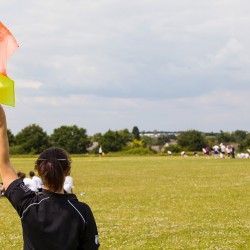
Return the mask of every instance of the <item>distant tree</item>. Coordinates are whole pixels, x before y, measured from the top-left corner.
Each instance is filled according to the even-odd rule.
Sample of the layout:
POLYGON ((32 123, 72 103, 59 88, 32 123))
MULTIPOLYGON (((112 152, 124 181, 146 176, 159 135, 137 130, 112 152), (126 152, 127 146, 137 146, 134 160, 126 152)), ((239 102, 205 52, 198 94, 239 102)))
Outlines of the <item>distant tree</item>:
POLYGON ((142 139, 140 137, 140 133, 138 127, 136 126, 134 126, 132 130, 132 134, 134 135, 134 139, 138 140, 142 139))
POLYGON ((122 137, 119 133, 120 132, 116 131, 108 130, 102 137, 100 143, 102 146, 103 151, 107 153, 108 152, 117 152, 119 151, 125 146, 124 141, 122 137))
POLYGON ((221 129, 220 133, 216 134, 216 139, 218 142, 219 143, 224 142, 222 143, 226 142, 230 142, 234 140, 233 136, 229 133, 227 132, 223 132, 221 129))
POLYGON ((169 139, 168 135, 165 135, 164 134, 160 135, 157 139, 157 140, 156 144, 160 146, 164 146, 166 143, 170 141, 170 137, 169 139))
POLYGON ((181 133, 177 138, 177 143, 178 145, 191 151, 200 151, 206 144, 205 135, 202 133, 198 131, 194 130, 188 130, 188 131, 181 133))
POLYGON ((206 132, 205 134, 204 132, 205 136, 214 137, 216 136, 216 133, 214 132, 206 132))
POLYGON ((91 137, 91 141, 94 142, 99 142, 101 140, 102 134, 101 133, 97 133, 95 134, 91 137))
POLYGON ((244 151, 248 149, 250 149, 250 134, 247 134, 246 138, 241 141, 238 146, 238 148, 240 151, 244 151))
POLYGON ((167 136, 169 140, 176 140, 177 138, 178 137, 174 134, 168 134, 167 136))
POLYGON ((39 126, 35 124, 33 124, 28 126, 23 129, 16 135, 15 139, 19 149, 18 153, 33 153, 35 154, 40 153, 45 149, 49 147, 50 147, 49 138, 49 137, 45 131, 39 126))
POLYGON ((181 146, 177 145, 169 145, 169 146, 165 148, 164 152, 167 153, 169 151, 171 151, 173 153, 179 153, 184 150, 181 146))
POLYGON ((9 144, 11 146, 15 145, 15 137, 11 131, 12 130, 7 129, 7 132, 9 144))
POLYGON ((211 148, 217 143, 215 136, 204 136, 206 137, 207 145, 210 149, 211 148))
POLYGON ((142 136, 141 137, 142 142, 143 140, 143 145, 146 147, 150 147, 156 144, 154 144, 155 141, 152 137, 144 135, 142 136))
POLYGON ((130 130, 126 129, 122 129, 124 130, 119 130, 118 132, 121 137, 122 141, 123 144, 125 145, 130 142, 133 141, 133 134, 128 131, 130 130))
POLYGON ((86 133, 86 129, 82 128, 79 128, 79 127, 75 125, 71 126, 66 126, 64 125, 60 127, 55 129, 54 130, 50 137, 51 142, 53 146, 63 148, 70 153, 76 154, 81 153, 86 153, 87 149, 90 145, 90 139, 87 135, 86 133))
POLYGON ((238 143, 245 139, 247 136, 247 132, 245 131, 239 130, 234 131, 232 134, 232 138, 233 136, 234 141, 238 143))

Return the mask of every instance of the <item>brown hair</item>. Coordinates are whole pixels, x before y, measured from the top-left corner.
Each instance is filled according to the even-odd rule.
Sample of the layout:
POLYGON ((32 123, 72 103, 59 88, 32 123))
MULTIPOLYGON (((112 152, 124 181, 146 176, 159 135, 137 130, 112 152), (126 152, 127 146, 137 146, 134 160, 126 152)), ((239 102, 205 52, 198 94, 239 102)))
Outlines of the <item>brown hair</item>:
POLYGON ((37 170, 40 177, 41 177, 43 183, 47 188, 48 186, 49 191, 55 192, 59 192, 62 190, 65 178, 65 176, 69 174, 70 173, 71 163, 70 158, 67 152, 64 150, 60 148, 52 148, 43 151, 38 158, 35 165, 35 170, 37 170))
POLYGON ((17 174, 18 178, 24 179, 26 176, 26 174, 20 171, 17 171, 17 174))

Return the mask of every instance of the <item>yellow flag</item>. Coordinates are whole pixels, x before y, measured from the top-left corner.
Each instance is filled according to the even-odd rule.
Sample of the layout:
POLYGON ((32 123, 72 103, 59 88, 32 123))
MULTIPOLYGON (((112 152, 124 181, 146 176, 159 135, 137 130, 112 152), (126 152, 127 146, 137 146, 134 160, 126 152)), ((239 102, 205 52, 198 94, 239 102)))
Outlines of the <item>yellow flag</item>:
POLYGON ((0 22, 0 103, 12 106, 15 106, 14 82, 12 79, 8 78, 6 70, 7 64, 7 62, 9 58, 14 52, 18 47, 18 45, 16 40, 9 30, 0 22))
POLYGON ((11 106, 15 106, 15 102, 14 87, 14 81, 11 79, 1 74, 0 75, 0 103, 11 106))

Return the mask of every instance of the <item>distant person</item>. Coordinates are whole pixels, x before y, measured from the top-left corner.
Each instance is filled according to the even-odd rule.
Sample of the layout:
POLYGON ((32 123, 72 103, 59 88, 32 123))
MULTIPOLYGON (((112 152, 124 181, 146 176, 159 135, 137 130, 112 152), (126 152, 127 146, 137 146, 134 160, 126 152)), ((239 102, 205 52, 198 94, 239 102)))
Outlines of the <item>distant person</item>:
POLYGON ((221 156, 219 157, 224 158, 225 158, 226 148, 226 146, 222 143, 220 143, 220 152, 221 156))
POLYGON ((187 157, 186 152, 184 151, 181 152, 181 157, 187 157))
POLYGON ((226 153, 228 158, 232 157, 231 156, 232 150, 231 146, 227 145, 229 146, 226 146, 226 153))
POLYGON ((65 177, 64 185, 63 187, 66 193, 73 193, 73 178, 69 175, 65 177))
POLYGON ((203 153, 205 157, 205 158, 209 158, 209 147, 206 146, 205 148, 202 148, 203 153))
POLYGON ((242 159, 246 158, 250 158, 250 154, 248 153, 238 153, 237 156, 238 158, 242 159))
POLYGON ((218 158, 217 157, 219 154, 219 148, 221 148, 217 145, 214 145, 213 148, 213 154, 214 158, 218 158))
POLYGON ((17 174, 18 178, 22 179, 26 187, 27 187, 33 191, 37 191, 36 185, 34 181, 30 178, 26 177, 26 174, 20 171, 18 171, 17 174))
POLYGON ((204 148, 202 148, 202 151, 205 156, 206 154, 206 149, 204 148))
POLYGON ((224 157, 223 153, 220 152, 219 155, 221 159, 225 159, 225 155, 224 157))
POLYGON ((194 155, 195 157, 199 157, 199 155, 197 151, 194 151, 194 155))
POLYGON ((4 196, 5 188, 4 189, 3 184, 1 181, 0 186, 0 197, 4 196))
POLYGON ((99 149, 99 156, 101 157, 103 155, 102 146, 100 146, 99 149))
POLYGON ((43 187, 43 184, 41 178, 37 176, 36 176, 34 171, 30 171, 29 174, 30 178, 34 181, 35 185, 36 186, 34 191, 40 190, 40 192, 43 187))
MULTIPOLYGON (((79 202, 74 194, 64 194, 63 186, 65 178, 71 170, 71 163, 70 158, 66 151, 58 148, 53 148, 45 150, 41 153, 36 162, 35 168, 42 180, 44 187, 41 193, 35 192, 25 186, 22 178, 18 178, 17 174, 10 162, 6 120, 4 110, 0 104, 0 173, 4 188, 6 188, 5 195, 16 210, 21 219, 23 234, 24 249, 38 249, 47 250, 51 249, 55 250, 60 249, 66 250, 93 249, 98 249, 99 247, 97 228, 92 212, 89 206, 83 202, 79 202)), ((8 214, 6 214, 5 219, 7 218, 8 214)))
POLYGON ((231 145, 231 156, 234 160, 235 156, 235 146, 233 145, 231 145))
POLYGON ((37 186, 34 180, 28 177, 24 177, 26 178, 23 178, 23 181, 26 186, 33 191, 38 191, 37 188, 37 186))
POLYGON ((210 152, 208 145, 205 149, 206 151, 206 155, 210 156, 209 155, 209 150, 210 152))
POLYGON ((18 177, 18 178, 23 179, 26 177, 26 174, 20 171, 17 171, 16 173, 18 177))

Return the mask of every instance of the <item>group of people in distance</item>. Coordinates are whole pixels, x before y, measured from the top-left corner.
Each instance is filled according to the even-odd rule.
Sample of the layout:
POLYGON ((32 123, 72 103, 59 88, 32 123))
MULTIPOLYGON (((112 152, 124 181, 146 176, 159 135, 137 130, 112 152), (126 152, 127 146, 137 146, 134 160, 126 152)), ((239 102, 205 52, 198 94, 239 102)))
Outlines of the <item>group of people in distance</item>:
MULTIPOLYGON (((220 145, 214 145, 214 146, 210 148, 208 147, 209 146, 202 148, 202 152, 205 157, 209 159, 210 155, 215 159, 219 158, 224 159, 227 157, 228 158, 236 158, 250 158, 250 149, 247 149, 245 153, 238 153, 236 156, 235 151, 235 146, 233 145, 225 145, 222 143, 218 144, 220 145)), ((187 157, 186 151, 182 151, 180 154, 181 157, 187 157)), ((199 157, 199 154, 196 150, 193 154, 194 156, 199 157)), ((171 151, 167 151, 167 155, 171 156, 172 154, 172 152, 171 151)))
MULTIPOLYGON (((37 192, 42 191, 42 190, 44 186, 40 177, 36 176, 34 171, 30 171, 29 173, 29 177, 26 177, 26 174, 20 171, 17 171, 17 175, 21 180, 22 178, 23 182, 27 188, 28 187, 31 190, 37 192)), ((73 193, 73 187, 74 189, 73 182, 73 178, 69 175, 68 174, 65 178, 64 182, 63 187, 65 193, 73 193)), ((3 186, 1 182, 0 189, 0 196, 4 196, 4 193, 5 191, 3 186)))
POLYGON ((26 174, 20 171, 18 171, 17 174, 18 177, 23 179, 24 184, 30 189, 33 191, 38 191, 42 189, 43 188, 43 184, 41 178, 35 175, 34 171, 30 171, 29 174, 30 177, 26 177, 26 174))
POLYGON ((235 158, 235 149, 234 145, 225 145, 222 143, 218 144, 220 145, 214 145, 211 149, 211 151, 209 148, 209 147, 202 148, 203 154, 207 157, 211 156, 210 155, 210 150, 211 152, 211 154, 215 159, 218 158, 225 159, 226 157, 231 158, 235 158))
POLYGON ((235 158, 235 146, 233 145, 225 145, 222 143, 220 143, 218 147, 218 145, 214 145, 212 148, 212 155, 214 158, 218 158, 218 157, 223 159, 227 156, 229 158, 235 158))
POLYGON ((238 158, 243 159, 244 158, 249 159, 250 157, 250 149, 247 149, 247 152, 243 153, 238 153, 237 156, 238 158))

